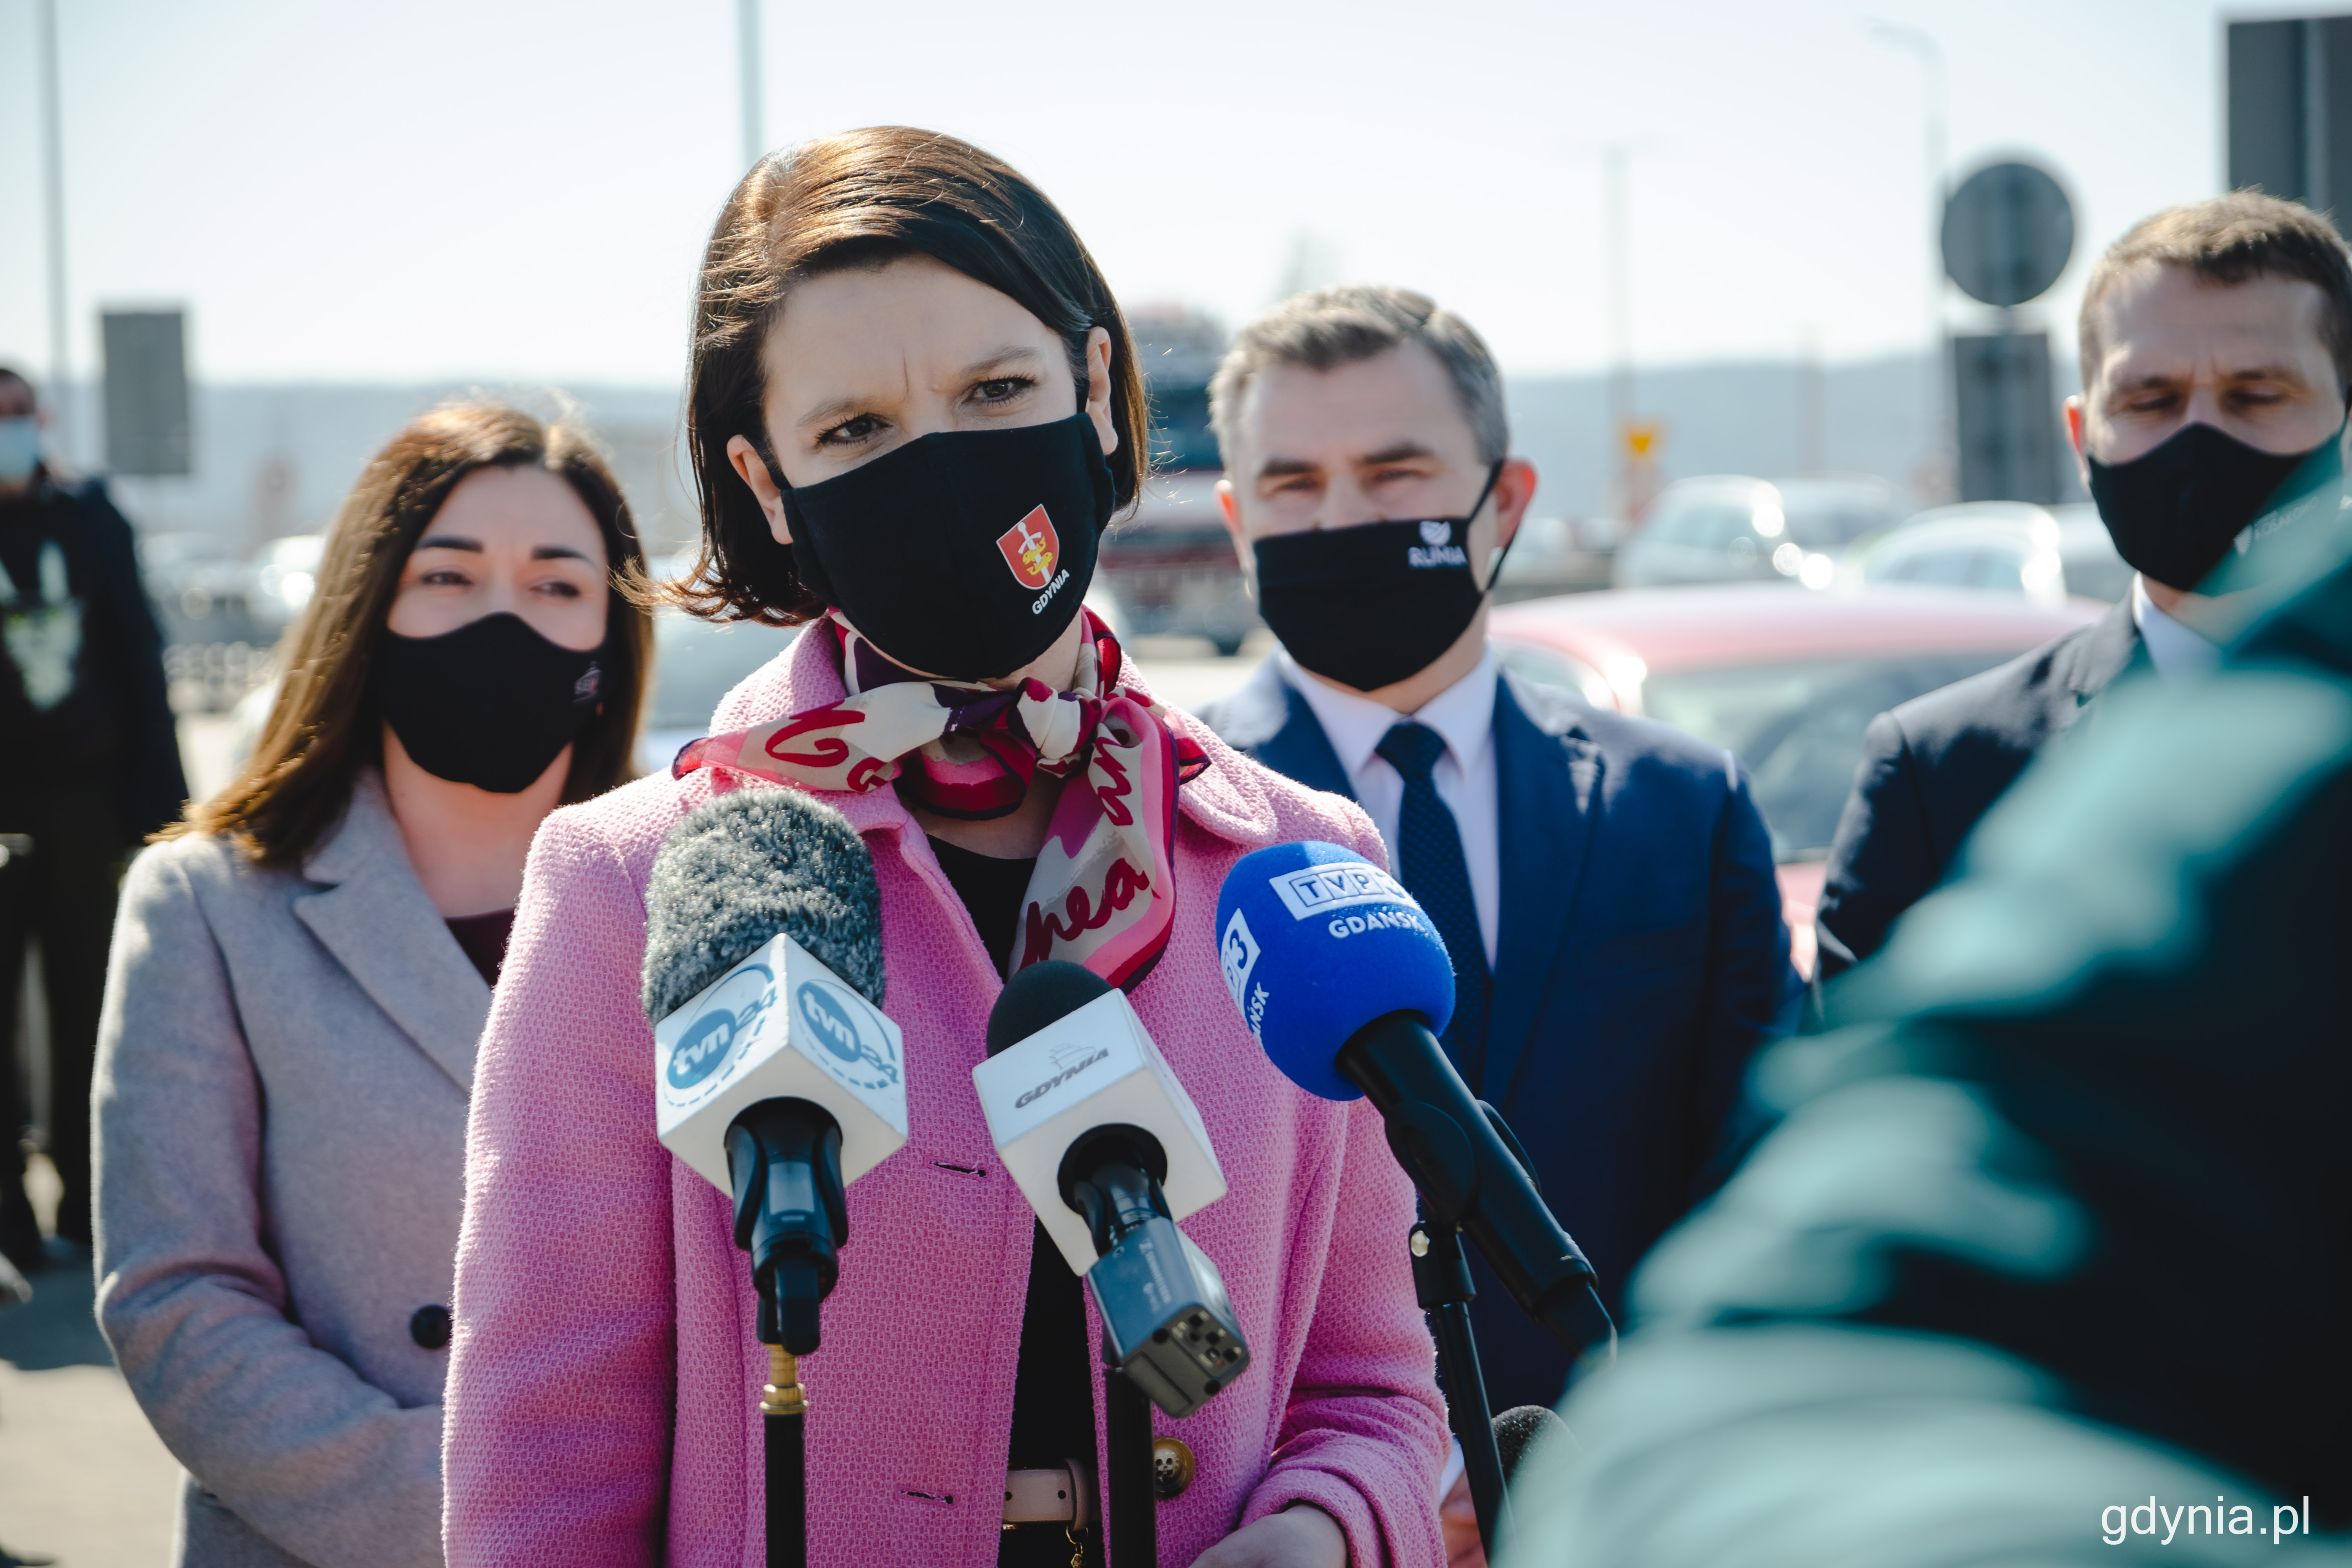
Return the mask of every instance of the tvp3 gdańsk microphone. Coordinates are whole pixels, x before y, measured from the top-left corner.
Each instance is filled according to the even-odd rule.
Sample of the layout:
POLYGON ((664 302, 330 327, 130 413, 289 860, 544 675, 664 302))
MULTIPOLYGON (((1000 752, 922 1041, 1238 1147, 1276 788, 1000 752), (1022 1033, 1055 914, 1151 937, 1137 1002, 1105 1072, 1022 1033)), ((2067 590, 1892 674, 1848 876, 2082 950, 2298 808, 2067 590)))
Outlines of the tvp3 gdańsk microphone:
POLYGON ((1248 1364, 1249 1353, 1216 1267, 1174 1224, 1224 1195, 1226 1184, 1197 1110, 1121 992, 1077 963, 1049 960, 1017 972, 998 998, 988 1019, 988 1058, 972 1074, 999 1154, 1074 1272, 1085 1276, 1105 1323, 1109 1362, 1171 1416, 1185 1416, 1215 1394, 1248 1364))
POLYGON ((685 816, 666 839, 650 875, 642 999, 655 1033, 657 1131, 664 1144, 734 1201, 736 1244, 751 1252, 761 1299, 761 1340, 800 1356, 819 1348, 818 1302, 832 1290, 848 1229, 844 1188, 905 1143, 908 1127, 901 1032, 878 1009, 884 994, 878 894, 869 854, 845 816, 798 789, 744 789, 726 795, 685 816))
POLYGON ((1390 1146, 1420 1191, 1429 1219, 1466 1232, 1521 1308, 1575 1352, 1613 1344, 1613 1327, 1593 1289, 1593 1268, 1538 1194, 1530 1173, 1504 1139, 1497 1116, 1471 1095, 1434 1036, 1453 1012, 1453 971, 1446 949, 1426 915, 1397 882, 1357 852, 1329 843, 1297 842, 1257 850, 1239 860, 1222 885, 1216 918, 1223 973, 1244 1019, 1276 1066, 1303 1089, 1332 1100, 1369 1096, 1384 1118, 1390 1146))

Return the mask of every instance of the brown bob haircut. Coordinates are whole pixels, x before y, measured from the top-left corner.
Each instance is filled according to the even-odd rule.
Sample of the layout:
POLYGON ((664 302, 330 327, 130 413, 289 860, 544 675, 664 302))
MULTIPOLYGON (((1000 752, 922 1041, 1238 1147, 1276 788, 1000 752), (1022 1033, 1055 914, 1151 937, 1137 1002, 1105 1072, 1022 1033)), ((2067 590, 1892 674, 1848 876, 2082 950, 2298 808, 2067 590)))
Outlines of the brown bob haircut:
POLYGON ((547 426, 515 408, 462 402, 430 412, 401 431, 371 462, 331 525, 312 599, 287 639, 284 678, 257 746, 237 780, 157 837, 215 834, 231 837, 262 867, 295 867, 340 819, 362 767, 382 764, 382 721, 368 689, 372 663, 410 552, 451 492, 468 474, 484 468, 539 467, 569 483, 596 521, 610 567, 604 702, 577 736, 562 799, 567 804, 588 799, 628 779, 652 642, 643 555, 635 529, 619 485, 584 432, 562 423, 547 426))
POLYGON ((2104 351, 2097 307, 2128 273, 2148 265, 2186 268, 2205 283, 2228 287, 2262 276, 2305 281, 2316 286, 2326 301, 2319 330, 2335 364, 2340 392, 2352 385, 2352 264, 2344 240, 2327 216, 2301 205, 2250 189, 2161 211, 2133 226, 2101 257, 2086 282, 2078 324, 2083 388, 2088 393, 2104 351))
POLYGON ((1144 474, 1148 408, 1128 326, 1102 272, 1058 209, 1018 172, 971 144, 933 132, 888 125, 844 132, 765 157, 737 185, 718 220, 701 268, 690 353, 688 434, 704 534, 698 566, 670 595, 697 616, 788 626, 815 617, 826 605, 799 581, 788 548, 776 542, 764 514, 726 455, 730 438, 741 435, 772 458, 764 419, 766 383, 761 356, 769 329, 795 284, 833 271, 882 266, 905 256, 922 253, 1013 299, 1064 339, 1084 401, 1086 342, 1093 327, 1110 335, 1113 423, 1119 445, 1109 459, 1120 506, 1132 502, 1144 474))

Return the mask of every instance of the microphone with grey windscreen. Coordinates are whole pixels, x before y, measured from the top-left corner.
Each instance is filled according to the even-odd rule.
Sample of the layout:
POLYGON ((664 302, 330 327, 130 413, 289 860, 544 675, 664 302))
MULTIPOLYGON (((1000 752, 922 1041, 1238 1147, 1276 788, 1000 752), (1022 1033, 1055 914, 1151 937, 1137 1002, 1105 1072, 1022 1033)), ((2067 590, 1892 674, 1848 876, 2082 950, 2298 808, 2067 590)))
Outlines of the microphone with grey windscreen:
POLYGON ((1494 1417, 1492 1425, 1507 1483, 1515 1483, 1517 1475, 1529 1456, 1549 1452, 1554 1443, 1565 1443, 1571 1452, 1575 1451, 1575 1442, 1565 1422, 1553 1410, 1537 1405, 1513 1407, 1494 1417))
POLYGON ((760 1338, 796 1357, 819 1347, 818 1303, 833 1290, 848 1230, 844 1189, 906 1142, 906 1092, 901 1034, 879 1010, 885 990, 878 896, 870 854, 842 814, 798 789, 739 789, 700 807, 677 823, 656 855, 648 888, 643 1003, 655 1032, 657 1127, 664 1144, 732 1199, 737 1245, 750 1252, 761 1300, 760 1338))

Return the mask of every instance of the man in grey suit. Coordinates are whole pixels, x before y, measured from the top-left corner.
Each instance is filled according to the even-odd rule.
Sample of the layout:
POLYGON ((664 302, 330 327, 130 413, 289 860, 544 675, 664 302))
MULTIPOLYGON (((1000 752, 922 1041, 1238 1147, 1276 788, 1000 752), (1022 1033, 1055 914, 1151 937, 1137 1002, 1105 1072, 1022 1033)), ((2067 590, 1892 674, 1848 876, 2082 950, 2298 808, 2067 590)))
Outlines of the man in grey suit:
POLYGON ((1855 784, 1832 845, 1817 925, 1823 979, 1876 952, 1896 918, 1943 879, 1974 826, 2042 748, 2069 729, 2109 685, 2134 669, 2171 680, 2212 670, 2226 643, 2266 600, 2257 589, 2211 593, 2205 578, 2278 519, 2309 504, 2333 505, 2340 491, 2347 384, 2352 383, 2352 262, 2329 219, 2296 205, 2245 192, 2160 212, 2130 230, 2104 255, 2086 285, 2080 326, 2084 394, 2068 400, 2065 418, 2079 468, 2123 558, 2138 571, 2130 597, 2099 622, 1998 668, 1913 700, 1873 721, 1855 784))

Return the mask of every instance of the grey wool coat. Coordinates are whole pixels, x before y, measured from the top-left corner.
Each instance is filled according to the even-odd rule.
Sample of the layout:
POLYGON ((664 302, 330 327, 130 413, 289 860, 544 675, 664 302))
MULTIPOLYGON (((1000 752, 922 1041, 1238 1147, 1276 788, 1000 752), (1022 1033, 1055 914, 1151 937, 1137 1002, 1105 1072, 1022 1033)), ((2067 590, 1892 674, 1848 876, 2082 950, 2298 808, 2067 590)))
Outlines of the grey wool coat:
POLYGON ((149 848, 128 873, 115 932, 94 1082, 99 1320, 146 1415, 187 1471, 176 1561, 192 1568, 422 1568, 441 1563, 439 1448, 446 1348, 427 1348, 411 1328, 419 1309, 449 1304, 461 1209, 468 1086, 491 994, 417 881, 377 775, 363 774, 342 822, 293 870, 257 870, 222 839, 189 837, 149 848))

